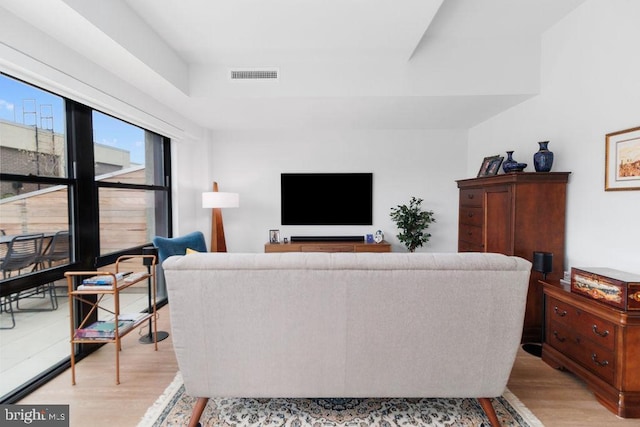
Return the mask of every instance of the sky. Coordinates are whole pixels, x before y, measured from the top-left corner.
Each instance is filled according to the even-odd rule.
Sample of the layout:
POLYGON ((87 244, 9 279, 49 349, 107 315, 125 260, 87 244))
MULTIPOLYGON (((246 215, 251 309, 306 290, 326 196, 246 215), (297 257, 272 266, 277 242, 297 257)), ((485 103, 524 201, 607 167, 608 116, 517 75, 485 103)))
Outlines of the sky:
MULTIPOLYGON (((40 127, 53 130, 57 133, 64 133, 65 126, 64 113, 64 102, 63 98, 0 74, 0 119, 31 126, 36 124, 40 127)), ((94 142, 122 149, 130 152, 132 163, 144 164, 144 130, 140 128, 98 112, 94 112, 93 118, 94 124, 94 142)))

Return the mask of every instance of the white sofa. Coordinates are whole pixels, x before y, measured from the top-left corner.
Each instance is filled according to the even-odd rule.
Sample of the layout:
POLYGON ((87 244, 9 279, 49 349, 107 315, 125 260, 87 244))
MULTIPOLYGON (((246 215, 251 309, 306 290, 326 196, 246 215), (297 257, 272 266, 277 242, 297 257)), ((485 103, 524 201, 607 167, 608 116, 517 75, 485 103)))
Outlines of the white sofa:
POLYGON ((200 253, 169 258, 163 264, 168 289, 173 341, 178 362, 188 395, 198 397, 190 425, 196 425, 209 397, 441 397, 478 398, 492 423, 497 425, 497 418, 489 399, 503 394, 520 343, 531 264, 524 259, 496 254, 472 253, 431 254, 425 253, 308 253, 251 254, 200 253))

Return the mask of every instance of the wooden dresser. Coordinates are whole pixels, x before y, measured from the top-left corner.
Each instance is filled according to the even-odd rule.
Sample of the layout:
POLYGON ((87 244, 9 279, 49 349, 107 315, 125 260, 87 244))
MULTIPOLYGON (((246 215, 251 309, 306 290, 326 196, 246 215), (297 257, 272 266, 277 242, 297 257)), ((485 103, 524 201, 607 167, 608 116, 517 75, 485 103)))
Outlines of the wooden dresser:
POLYGON ((545 340, 542 351, 542 360, 555 368, 567 369, 582 379, 602 404, 620 417, 640 418, 640 311, 627 311, 606 305, 562 288, 559 281, 543 281, 545 300, 545 340))
MULTIPOLYGON (((569 172, 530 173, 518 172, 487 177, 462 180, 457 181, 459 189, 459 218, 458 251, 463 252, 493 252, 517 256, 532 261, 534 251, 553 252, 553 272, 546 276, 551 279, 560 279, 563 275, 566 198, 566 190, 569 172)), ((532 272, 528 294, 523 333, 523 342, 540 342, 542 334, 542 288, 537 282, 542 276, 538 273, 532 272)))
POLYGON ((391 252, 391 244, 385 241, 378 243, 352 242, 343 241, 307 241, 303 242, 279 243, 266 243, 264 249, 265 253, 276 252, 391 252))

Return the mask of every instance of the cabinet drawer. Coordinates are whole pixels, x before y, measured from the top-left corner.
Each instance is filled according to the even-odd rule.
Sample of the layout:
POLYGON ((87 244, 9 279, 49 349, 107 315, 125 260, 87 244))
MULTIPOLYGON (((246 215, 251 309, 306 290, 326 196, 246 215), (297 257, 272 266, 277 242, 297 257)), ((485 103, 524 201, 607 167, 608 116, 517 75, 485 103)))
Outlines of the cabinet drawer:
POLYGON ((482 246, 483 242, 482 231, 482 227, 465 224, 459 224, 459 241, 467 242, 477 246, 482 246))
POLYGON ((483 195, 484 189, 460 189, 460 206, 468 206, 483 207, 483 195))
POLYGON ((460 240, 458 243, 458 251, 461 252, 484 252, 484 248, 483 245, 480 245, 467 242, 460 240))
POLYGON ((300 252, 300 246, 295 244, 287 244, 281 243, 279 244, 267 243, 264 248, 264 252, 267 253, 291 252, 300 252))
POLYGON ((465 224, 478 226, 482 226, 483 222, 483 213, 484 211, 482 207, 476 207, 460 206, 459 221, 461 224, 465 224))
POLYGON ((562 324, 557 322, 551 322, 546 332, 546 342, 570 358, 576 361, 591 372, 597 375, 609 383, 613 383, 615 371, 615 361, 614 352, 605 349, 592 341, 581 336, 572 331, 562 324))
POLYGON ((365 245, 355 245, 354 249, 356 253, 357 252, 391 252, 391 245, 389 244, 369 244, 365 245))
POLYGON ((594 342, 608 350, 613 351, 615 347, 617 327, 614 324, 575 307, 551 297, 547 299, 547 317, 550 322, 557 322, 562 324, 579 335, 594 342))

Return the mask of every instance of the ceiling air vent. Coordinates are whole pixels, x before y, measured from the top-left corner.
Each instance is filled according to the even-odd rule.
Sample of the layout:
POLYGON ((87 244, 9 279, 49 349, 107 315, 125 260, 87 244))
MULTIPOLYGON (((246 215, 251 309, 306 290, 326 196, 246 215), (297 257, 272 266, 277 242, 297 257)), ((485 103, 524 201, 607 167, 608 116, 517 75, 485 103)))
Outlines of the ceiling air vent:
POLYGON ((230 79, 233 80, 255 81, 256 80, 269 81, 273 81, 278 80, 279 76, 278 69, 230 69, 230 79))

